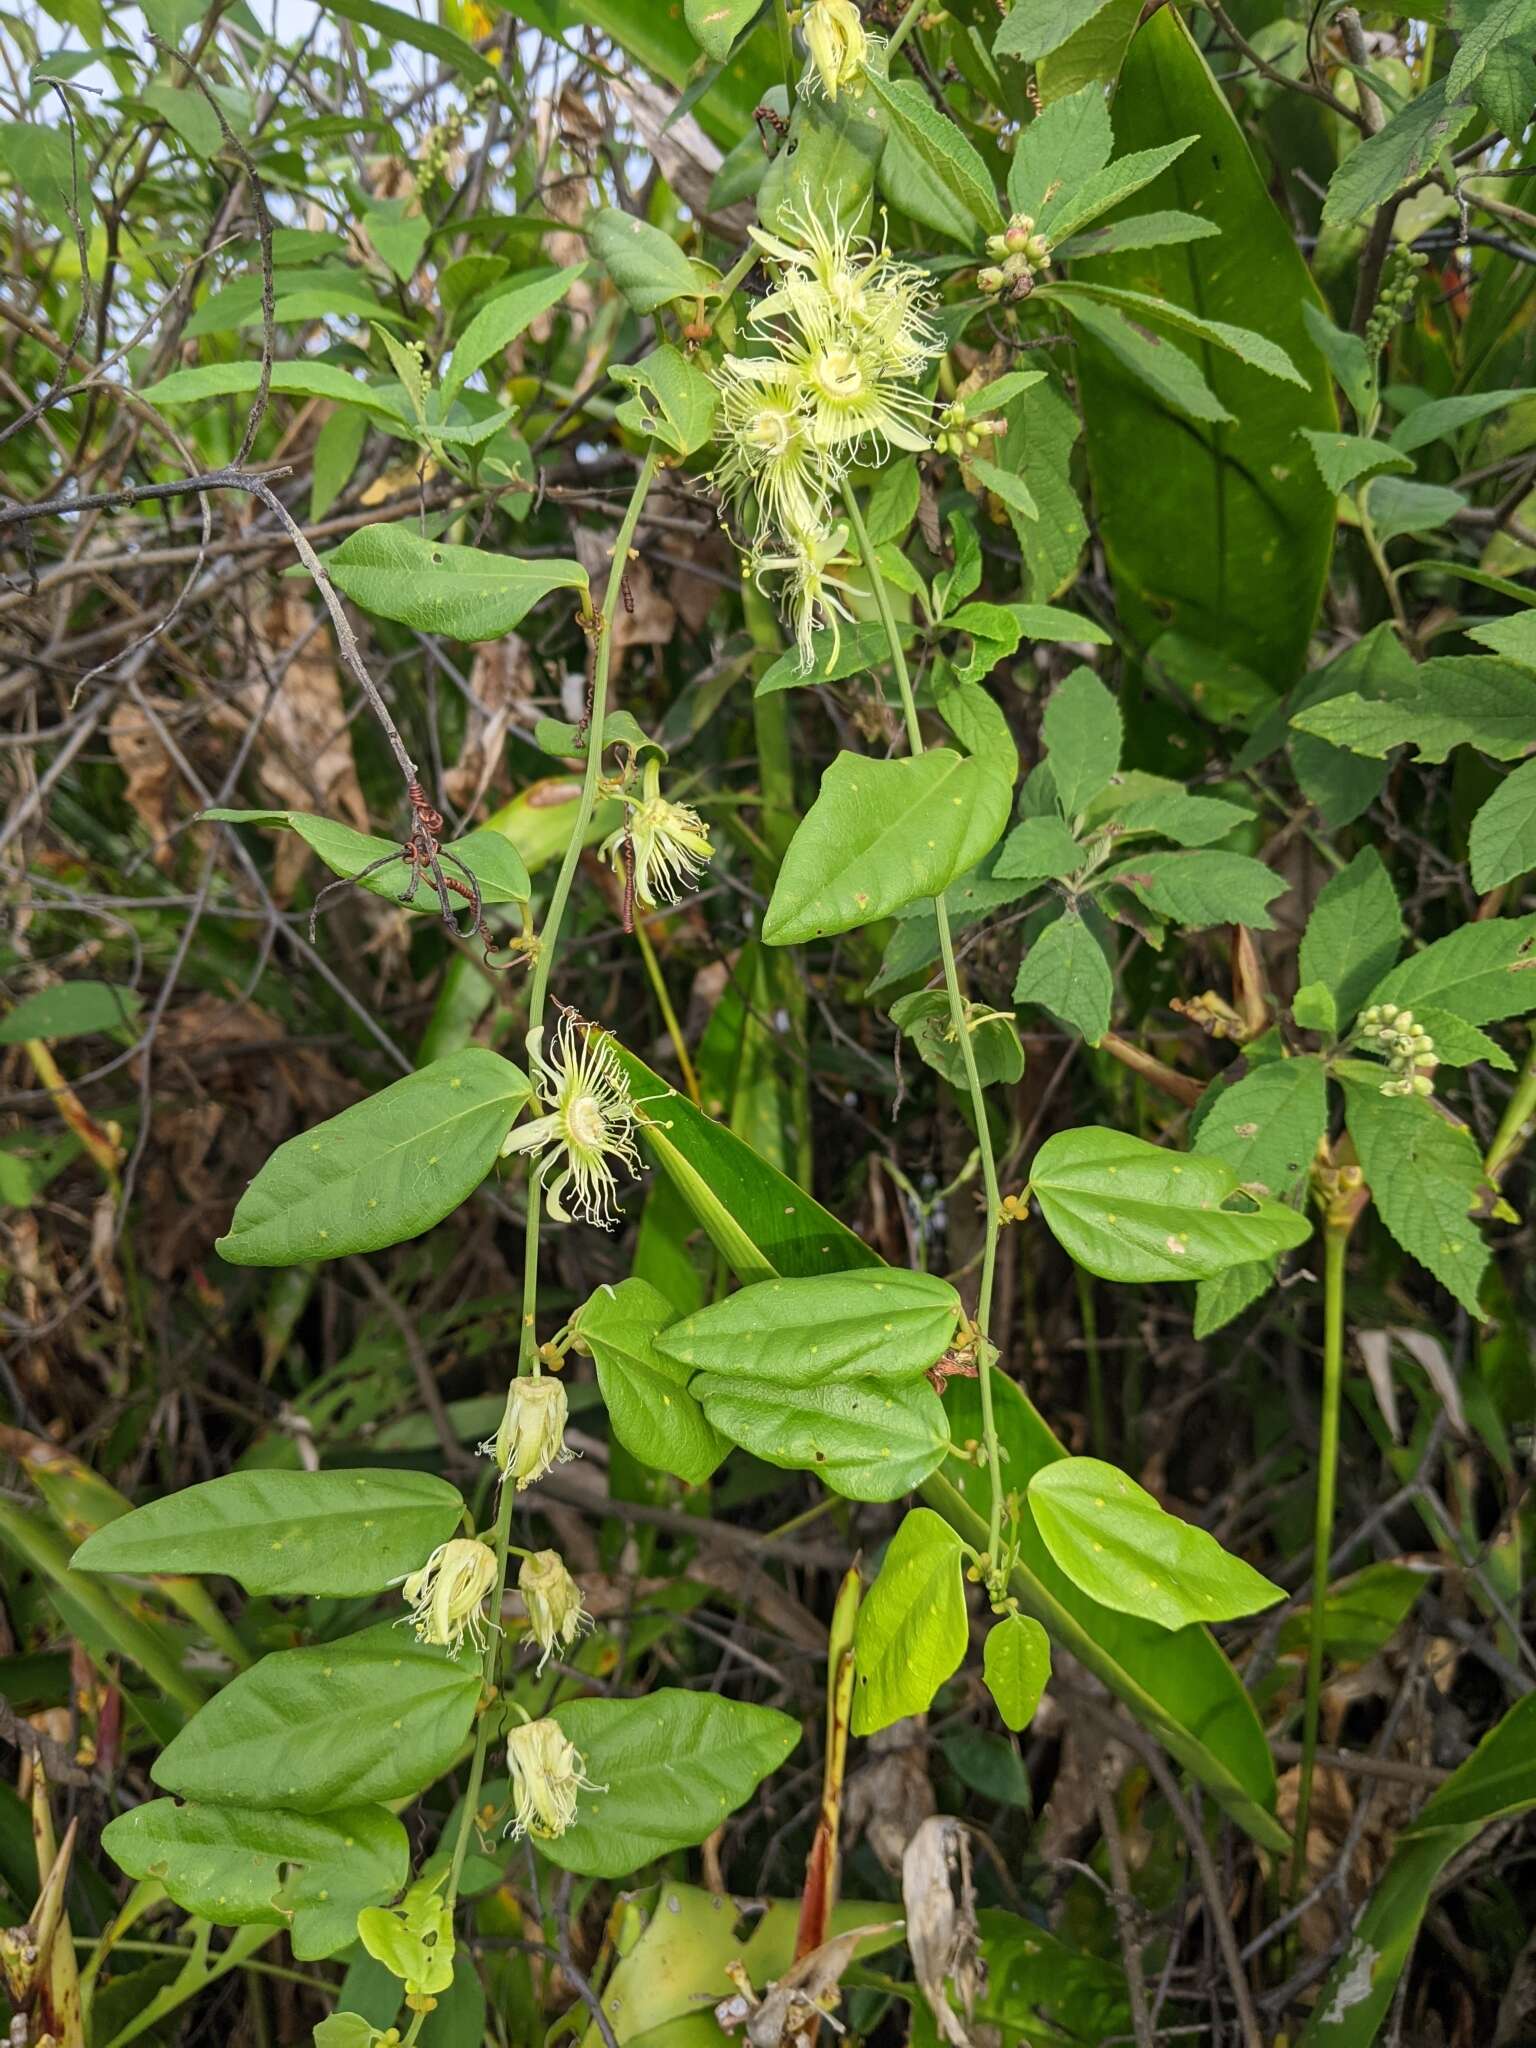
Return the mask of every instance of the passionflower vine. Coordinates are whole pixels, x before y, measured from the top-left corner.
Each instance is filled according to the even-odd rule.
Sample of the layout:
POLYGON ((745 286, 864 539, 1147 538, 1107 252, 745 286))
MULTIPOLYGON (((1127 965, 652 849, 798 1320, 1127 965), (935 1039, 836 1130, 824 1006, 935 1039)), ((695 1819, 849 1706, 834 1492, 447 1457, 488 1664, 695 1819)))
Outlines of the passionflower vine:
POLYGON ((856 87, 862 80, 871 44, 854 0, 810 0, 802 15, 802 29, 817 75, 828 99, 835 102, 840 89, 856 87))
POLYGON ((482 1454, 491 1456, 504 1480, 511 1479, 519 1492, 526 1489, 558 1463, 569 1462, 576 1454, 565 1446, 564 1434, 569 1405, 563 1384, 550 1374, 519 1375, 510 1383, 502 1420, 495 1438, 480 1446, 482 1454))
POLYGON ((780 547, 761 546, 752 559, 752 574, 762 588, 764 576, 781 578, 778 595, 782 611, 795 634, 802 672, 809 673, 814 661, 813 634, 818 627, 831 628, 833 659, 840 643, 839 618, 851 621, 854 616, 838 593, 855 594, 841 572, 853 566, 846 554, 847 526, 841 523, 822 531, 790 535, 780 547))
POLYGON ((562 1015, 547 1056, 544 1051, 545 1029, 540 1025, 528 1034, 529 1068, 535 1091, 546 1113, 512 1129, 500 1148, 503 1157, 524 1153, 537 1155, 544 1165, 543 1188, 547 1210, 556 1221, 569 1222, 574 1215, 607 1229, 618 1221, 616 1160, 637 1177, 642 1163, 633 1138, 637 1117, 626 1077, 607 1038, 562 1015))
POLYGON ((717 434, 721 452, 710 478, 737 516, 756 531, 765 526, 777 532, 814 528, 824 523, 830 511, 830 493, 841 480, 841 472, 811 438, 812 407, 798 375, 785 369, 776 357, 757 359, 727 355, 713 377, 718 393, 717 434))
POLYGON ((647 910, 674 901, 684 889, 691 888, 714 852, 705 824, 691 807, 671 802, 660 794, 660 760, 650 754, 641 770, 641 790, 638 802, 624 795, 627 812, 626 821, 602 843, 598 854, 618 871, 624 865, 626 843, 633 857, 634 898, 647 910))
POLYGON ((557 1551, 547 1550, 533 1553, 523 1560, 518 1577, 518 1589, 526 1606, 531 1634, 543 1652, 536 1670, 541 1673, 555 1649, 566 1650, 591 1624, 591 1618, 583 1609, 580 1590, 557 1551))
POLYGON ((607 1791, 607 1786, 594 1784, 585 1775, 585 1761, 554 1720, 545 1718, 518 1725, 509 1731, 507 1749, 513 1812, 511 1834, 552 1840, 564 1834, 576 1819, 579 1791, 607 1791))
POLYGON ((477 1649, 484 1649, 486 1624, 484 1602, 497 1581, 497 1558, 490 1548, 479 1540, 458 1538, 437 1546, 421 1569, 404 1580, 403 1595, 411 1608, 411 1622, 418 1640, 457 1652, 467 1634, 477 1649))

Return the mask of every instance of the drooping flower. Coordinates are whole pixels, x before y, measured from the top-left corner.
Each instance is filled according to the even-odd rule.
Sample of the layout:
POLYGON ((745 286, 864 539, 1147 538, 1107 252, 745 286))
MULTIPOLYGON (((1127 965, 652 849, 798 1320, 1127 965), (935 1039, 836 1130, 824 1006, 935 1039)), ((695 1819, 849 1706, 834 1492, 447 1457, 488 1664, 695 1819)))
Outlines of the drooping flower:
POLYGON ((632 851, 635 899, 645 908, 654 909, 661 903, 672 903, 683 890, 692 886, 714 851, 705 825, 693 808, 671 802, 660 794, 660 763, 655 755, 648 755, 642 769, 641 792, 638 802, 625 796, 627 820, 604 841, 598 854, 618 871, 623 871, 626 841, 632 851))
POLYGON ((558 1463, 569 1462, 576 1454, 565 1445, 564 1432, 569 1408, 565 1388, 558 1378, 545 1373, 517 1376, 509 1386, 504 1413, 496 1437, 480 1447, 483 1454, 490 1455, 504 1479, 511 1478, 517 1491, 525 1490, 558 1463))
POLYGON ((528 1036, 530 1075, 547 1113, 513 1129, 502 1144, 502 1157, 521 1153, 538 1154, 545 1164, 544 1197, 550 1215, 559 1222, 571 1222, 573 1214, 608 1229, 618 1221, 615 1159, 637 1177, 642 1163, 633 1138, 637 1117, 625 1074, 605 1036, 561 1016, 548 1057, 543 1051, 544 1027, 538 1025, 528 1036))
POLYGON ((722 451, 710 478, 738 516, 755 531, 765 525, 778 533, 822 525, 829 514, 831 492, 841 480, 841 472, 810 436, 812 409, 801 380, 775 358, 743 358, 727 355, 713 376, 719 396, 717 435, 722 451))
POLYGON ((418 1640, 457 1652, 467 1634, 478 1649, 485 1647, 485 1600, 498 1579, 495 1552, 476 1539, 456 1538, 437 1546, 421 1569, 404 1580, 403 1594, 412 1609, 411 1622, 418 1640))
POLYGON ((576 1819, 579 1791, 607 1791, 607 1786, 594 1784, 585 1775, 585 1761, 554 1720, 546 1718, 515 1726, 508 1733, 508 1755, 513 1811, 512 1836, 530 1835, 543 1839, 554 1839, 564 1834, 576 1819))
POLYGON ((809 0, 802 17, 802 31, 818 76, 828 99, 835 102, 840 89, 855 87, 861 83, 871 44, 854 0, 809 0))
POLYGON ((813 634, 818 627, 831 628, 833 659, 840 643, 839 618, 852 621, 854 615, 842 601, 839 592, 854 594, 841 571, 854 566, 846 553, 847 527, 841 523, 822 531, 790 535, 777 550, 770 545, 759 549, 752 558, 752 572, 761 588, 763 576, 782 577, 778 595, 782 611, 795 632, 802 672, 810 672, 814 659, 813 634))
POLYGON ((565 1650, 591 1625, 591 1618, 583 1609, 580 1590, 557 1551, 545 1550, 526 1557, 519 1570, 518 1588, 527 1609, 530 1631, 543 1652, 536 1670, 541 1672, 556 1649, 565 1650))

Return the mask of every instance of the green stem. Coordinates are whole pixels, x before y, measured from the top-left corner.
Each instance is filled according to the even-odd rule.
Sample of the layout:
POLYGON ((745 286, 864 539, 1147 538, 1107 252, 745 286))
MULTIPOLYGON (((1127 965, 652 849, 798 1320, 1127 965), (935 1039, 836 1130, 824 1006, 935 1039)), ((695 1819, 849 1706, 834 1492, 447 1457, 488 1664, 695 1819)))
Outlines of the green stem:
POLYGON ((1529 1138, 1531 1125, 1536 1119, 1536 1040, 1533 1040, 1525 1065, 1512 1093, 1484 1162, 1484 1172, 1488 1180, 1496 1184, 1512 1159, 1523 1149, 1529 1138))
POLYGON ((789 0, 779 0, 773 9, 777 30, 780 66, 788 99, 788 113, 793 114, 799 76, 799 68, 795 55, 789 16, 789 0))
POLYGON ((1298 1894, 1306 1869, 1306 1846, 1318 1735, 1330 1560, 1333 1546, 1344 1341, 1345 1281, 1349 1224, 1324 1221, 1324 1333, 1323 1382, 1314 1527, 1314 1550, 1303 1720, 1302 1753, 1299 1772, 1291 1882, 1292 1895, 1298 1894))
POLYGON ((1395 575, 1388 562, 1384 548, 1378 538, 1366 504, 1367 491, 1364 487, 1356 493, 1355 501, 1362 538, 1387 594, 1400 637, 1410 652, 1414 650, 1414 636, 1401 600, 1395 575))
MULTIPOLYGON (((980 1081, 959 980, 946 904, 941 893, 933 898, 951 1026, 961 1052, 976 1131, 986 1196, 985 1236, 976 1317, 982 1338, 977 1357, 984 1440, 991 1483, 988 1544, 992 1570, 1000 1566, 1003 1498, 1000 1449, 994 1414, 988 1336, 1001 1210, 1001 1197, 983 1087, 980 1081)), ((912 686, 888 593, 852 485, 844 485, 844 503, 870 583, 897 680, 911 754, 918 757, 925 751, 912 686)))
POLYGON ((888 41, 887 56, 894 56, 911 31, 928 0, 909 0, 909 4, 888 41))

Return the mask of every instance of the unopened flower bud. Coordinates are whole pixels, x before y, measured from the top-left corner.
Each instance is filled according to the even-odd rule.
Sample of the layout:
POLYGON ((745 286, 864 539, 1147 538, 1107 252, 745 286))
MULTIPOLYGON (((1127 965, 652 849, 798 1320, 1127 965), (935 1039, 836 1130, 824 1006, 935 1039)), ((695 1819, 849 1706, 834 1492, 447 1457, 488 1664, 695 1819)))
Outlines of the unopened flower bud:
POLYGON ((583 1609, 580 1590, 557 1551, 545 1550, 526 1557, 519 1570, 518 1588, 527 1609, 531 1633, 543 1652, 537 1669, 541 1672, 554 1650, 567 1648, 592 1623, 583 1609))
POLYGON ((1414 1093, 1421 1096, 1428 1096, 1433 1093, 1434 1083, 1430 1075, 1421 1073, 1413 1075, 1411 1085, 1414 1093))
POLYGON ((835 101, 840 89, 861 83, 870 45, 857 6, 850 0, 810 0, 802 17, 802 33, 828 100, 835 101))
POLYGON ((458 1651, 467 1633, 478 1649, 485 1646, 484 1602, 497 1580, 496 1554, 479 1540, 459 1538, 445 1543, 435 1549, 423 1567, 404 1581, 403 1593, 412 1610, 411 1619, 418 1641, 458 1651))
POLYGON ((1383 1021, 1392 1021, 1396 1019, 1399 1013, 1396 1004, 1388 1003, 1380 1006, 1379 1014, 1383 1021))
POLYGON ((993 266, 979 270, 977 277, 978 289, 985 294, 992 295, 1001 291, 1007 280, 1002 269, 993 266))
POLYGON ((1009 244, 1005 234, 994 234, 987 237, 985 245, 986 253, 995 258, 1001 260, 1009 251, 1009 244))
POLYGON ((1044 267, 1050 260, 1052 244, 1044 234, 1034 234, 1029 237, 1024 250, 1035 267, 1044 267))
POLYGON ((564 1433, 569 1403, 562 1383, 549 1374, 517 1377, 509 1386, 505 1410, 496 1438, 481 1449, 492 1457, 504 1478, 511 1478, 521 1492, 556 1465, 576 1455, 565 1447, 564 1433))
POLYGON ((576 1818, 578 1791, 606 1791, 608 1787, 594 1784, 585 1777, 585 1761, 554 1720, 545 1718, 514 1727, 508 1732, 508 1755, 513 1811, 512 1832, 515 1838, 526 1834, 548 1840, 564 1835, 576 1818))

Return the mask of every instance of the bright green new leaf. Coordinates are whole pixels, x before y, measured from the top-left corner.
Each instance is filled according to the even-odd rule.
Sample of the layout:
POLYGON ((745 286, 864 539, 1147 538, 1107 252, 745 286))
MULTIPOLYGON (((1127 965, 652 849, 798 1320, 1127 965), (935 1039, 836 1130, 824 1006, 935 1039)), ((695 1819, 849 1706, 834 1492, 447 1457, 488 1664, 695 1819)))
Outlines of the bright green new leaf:
POLYGON ((677 298, 699 296, 701 285, 693 264, 670 236, 640 218, 611 207, 598 211, 587 225, 588 244, 634 311, 643 314, 650 313, 677 298))
POLYGON ((1062 812, 1070 820, 1109 782, 1119 766, 1123 729, 1118 702, 1091 669, 1078 666, 1061 682, 1046 704, 1041 730, 1062 812))
POLYGON ((386 1087, 368 1099, 281 1145, 266 1161, 237 1205, 230 1229, 215 1248, 234 1265, 288 1265, 380 1249, 424 1232, 456 1208, 489 1173, 531 1088, 525 1075, 509 1061, 485 1048, 470 1046, 386 1087))
POLYGON ((730 1443, 709 1425, 697 1400, 686 1388, 690 1371, 658 1348, 658 1337, 675 1316, 662 1294, 642 1278, 630 1277, 613 1286, 599 1287, 579 1313, 578 1329, 583 1342, 591 1351, 612 1433, 632 1455, 655 1470, 670 1472, 691 1484, 702 1484, 728 1454, 730 1443))
POLYGON ((1030 1615, 1015 1612, 994 1623, 986 1636, 983 1652, 983 1679, 1006 1725, 1017 1734, 1031 1723, 1051 1673, 1050 1637, 1040 1623, 1030 1615))
POLYGON ((909 1510, 890 1542, 877 1575, 860 1605, 854 1641, 853 1733, 868 1736, 909 1715, 926 1712, 940 1686, 952 1676, 964 1659, 968 1638, 968 1619, 963 1577, 964 1549, 952 1527, 928 1508, 909 1510))
POLYGON ((1044 1466, 1029 1480, 1029 1502, 1039 1533, 1058 1566, 1073 1582, 1103 1604, 1171 1629, 1237 1618, 1261 1610, 1284 1598, 1283 1591, 1241 1560, 1227 1553, 1208 1532, 1167 1513, 1150 1494, 1115 1467, 1094 1458, 1068 1458, 1044 1466))
POLYGON ((1038 1003, 1084 1037, 1090 1045, 1097 1045, 1109 1027, 1114 991, 1111 968, 1099 939, 1076 910, 1068 910, 1043 930, 1025 952, 1012 990, 1015 1003, 1038 1003))
POLYGON ((1103 1279, 1140 1282, 1208 1278, 1232 1266, 1266 1258, 1304 1242, 1311 1232, 1308 1220, 1283 1204, 1243 1194, 1234 1171, 1216 1158, 1170 1152, 1131 1135, 1094 1127, 1056 1133, 1036 1153, 1029 1182, 1049 1228, 1075 1261, 1103 1279))
POLYGON ((413 1798, 452 1765, 468 1734, 480 1693, 480 1659, 467 1645, 460 1657, 416 1642, 408 1629, 387 1622, 339 1641, 274 1652, 234 1678, 200 1710, 157 1759, 150 1772, 155 1783, 173 1794, 213 1804, 319 1813, 362 1802, 413 1798))
POLYGON ((1396 892, 1379 853, 1368 845, 1326 883, 1313 907, 1299 948, 1298 971, 1302 984, 1320 983, 1332 993, 1339 1022, 1349 1023, 1396 961, 1405 933, 1396 892))
POLYGON ((584 1761, 584 1774, 598 1789, 581 1792, 574 1824, 555 1840, 538 1840, 537 1849, 550 1861, 585 1876, 623 1878, 675 1850, 700 1843, 748 1799, 763 1780, 777 1770, 801 1740, 801 1724, 782 1712, 705 1693, 662 1687, 642 1697, 579 1700, 555 1706, 551 1715, 584 1761))
POLYGON ((1471 1213, 1484 1186, 1480 1150, 1464 1126, 1450 1122, 1432 1102, 1417 1096, 1386 1097, 1372 1084, 1346 1079, 1347 1124, 1378 1215, 1397 1242, 1435 1276, 1473 1316, 1479 1313, 1479 1292, 1490 1254, 1471 1213))
POLYGON ((366 610, 425 632, 470 642, 496 639, 515 628, 542 597, 557 589, 588 590, 587 573, 577 561, 552 558, 526 560, 477 548, 424 540, 404 522, 369 525, 348 536, 326 559, 325 568, 337 587, 366 610))
POLYGON ((450 368, 442 384, 441 403, 445 414, 467 379, 507 348, 541 314, 560 302, 587 267, 580 263, 560 270, 525 276, 482 306, 455 342, 450 368))
POLYGON ((457 1489, 431 1474, 405 1470, 255 1471, 231 1473, 163 1496, 99 1528, 75 1550, 73 1569, 144 1576, 167 1573, 224 1574, 253 1594, 355 1596, 377 1592, 419 1568, 435 1548, 454 1534, 466 1510, 457 1489))
POLYGON ((963 1310, 953 1286, 937 1276, 882 1267, 810 1277, 766 1279, 670 1325, 656 1338, 658 1351, 684 1369, 792 1388, 814 1387, 834 1380, 913 1381, 951 1345, 963 1310))
POLYGON ((841 752, 826 770, 817 800, 798 827, 783 860, 761 932, 766 943, 779 945, 802 942, 876 921, 920 897, 940 894, 988 851, 1006 826, 1011 794, 1007 782, 949 748, 934 748, 920 756, 881 760, 841 752))
POLYGON ((922 1378, 906 1385, 888 1380, 854 1379, 790 1389, 772 1381, 756 1381, 737 1374, 700 1373, 689 1383, 713 1426, 755 1456, 782 1468, 812 1471, 832 1490, 852 1500, 881 1501, 896 1500, 920 1483, 939 1464, 950 1446, 943 1403, 922 1378))

